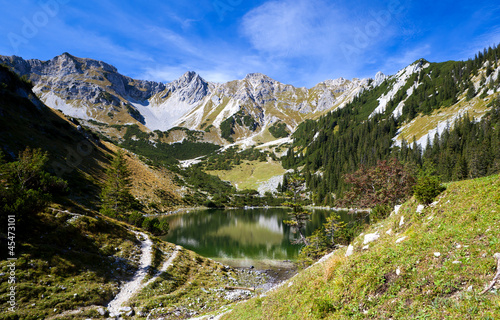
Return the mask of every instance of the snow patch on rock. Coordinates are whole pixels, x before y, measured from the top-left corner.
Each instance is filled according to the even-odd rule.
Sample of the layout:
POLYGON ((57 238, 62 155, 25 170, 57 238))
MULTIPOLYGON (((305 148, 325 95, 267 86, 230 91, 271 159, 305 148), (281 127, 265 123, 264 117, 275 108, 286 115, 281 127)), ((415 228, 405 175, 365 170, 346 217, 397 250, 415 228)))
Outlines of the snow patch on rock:
POLYGON ((407 238, 405 235, 404 237, 398 238, 395 243, 400 243, 406 239, 407 238))
POLYGON ((276 192, 279 184, 282 183, 283 179, 283 175, 278 175, 273 177, 268 180, 261 183, 260 184, 257 189, 260 195, 264 195, 266 191, 267 192, 276 192))
POLYGON ((420 204, 419 206, 418 204, 416 211, 417 213, 421 213, 425 207, 423 206, 425 205, 420 204))
POLYGON ((403 205, 395 205, 394 210, 394 214, 396 215, 398 214, 400 209, 402 206, 403 205))
POLYGON ((92 118, 90 114, 91 113, 89 109, 82 106, 76 106, 71 103, 68 103, 63 99, 58 96, 53 92, 49 91, 50 92, 41 93, 40 100, 44 102, 45 104, 53 109, 57 109, 62 111, 65 114, 69 116, 82 119, 87 120, 92 118))

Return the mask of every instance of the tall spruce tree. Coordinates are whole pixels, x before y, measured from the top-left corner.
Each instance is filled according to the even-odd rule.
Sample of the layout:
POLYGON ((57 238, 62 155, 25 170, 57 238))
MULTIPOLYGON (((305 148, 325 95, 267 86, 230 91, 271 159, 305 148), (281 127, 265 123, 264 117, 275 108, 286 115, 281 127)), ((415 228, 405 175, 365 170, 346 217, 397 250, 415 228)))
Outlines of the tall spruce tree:
POLYGON ((110 166, 106 171, 106 181, 101 192, 101 202, 102 200, 101 212, 106 215, 119 218, 123 216, 127 211, 131 209, 135 200, 130 192, 131 183, 130 176, 130 172, 126 165, 126 161, 122 152, 118 151, 112 161, 110 166))
MULTIPOLYGON (((305 188, 305 179, 301 177, 296 173, 289 177, 286 185, 287 189, 286 194, 290 197, 290 201, 284 203, 283 205, 290 207, 292 210, 289 214, 290 220, 282 221, 291 227, 293 231, 299 233, 299 239, 296 240, 295 243, 301 243, 305 245, 309 245, 309 240, 304 236, 303 230, 310 219, 311 213, 303 208, 301 204, 302 193, 305 188)), ((285 182, 283 185, 285 186, 285 182)))

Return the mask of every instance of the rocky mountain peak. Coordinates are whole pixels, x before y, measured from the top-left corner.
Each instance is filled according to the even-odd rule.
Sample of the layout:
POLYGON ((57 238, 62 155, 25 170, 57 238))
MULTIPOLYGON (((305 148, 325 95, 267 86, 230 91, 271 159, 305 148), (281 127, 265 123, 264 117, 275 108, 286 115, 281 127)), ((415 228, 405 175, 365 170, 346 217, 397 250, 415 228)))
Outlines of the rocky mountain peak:
POLYGON ((203 79, 200 75, 193 71, 189 71, 185 73, 181 76, 181 77, 175 80, 170 83, 170 87, 174 90, 176 90, 180 88, 191 86, 207 86, 208 82, 203 79))
POLYGON ((60 70, 69 69, 66 71, 74 71, 83 72, 84 70, 91 69, 114 73, 118 73, 118 70, 113 66, 102 61, 86 58, 78 58, 66 52, 48 61, 48 64, 60 69, 60 70))
POLYGON ((32 71, 32 65, 41 65, 41 61, 39 60, 25 60, 21 57, 13 55, 14 56, 0 56, 0 62, 7 65, 13 69, 17 73, 22 76, 24 75, 28 75, 33 72, 32 71))
POLYGON ((318 84, 319 85, 326 85, 332 87, 336 87, 344 85, 348 80, 347 80, 342 77, 336 79, 332 79, 326 80, 318 84))
POLYGON ((182 75, 179 79, 173 81, 167 85, 170 92, 175 92, 178 96, 179 101, 188 101, 189 104, 193 104, 201 100, 208 95, 209 91, 209 83, 206 81, 195 72, 193 71, 188 71, 182 75))
POLYGON ((380 71, 376 73, 374 81, 374 85, 377 86, 381 84, 387 77, 385 74, 380 71))
POLYGON ((274 82, 276 81, 272 79, 266 75, 261 73, 248 73, 243 80, 249 81, 252 82, 256 81, 257 82, 265 82, 263 81, 270 82, 274 82))
POLYGON ((195 78, 200 78, 199 76, 196 72, 192 71, 188 71, 182 75, 178 80, 180 82, 185 83, 189 83, 195 78))
POLYGON ((246 75, 244 79, 246 80, 255 79, 264 79, 262 78, 270 79, 269 77, 261 73, 250 73, 246 75))

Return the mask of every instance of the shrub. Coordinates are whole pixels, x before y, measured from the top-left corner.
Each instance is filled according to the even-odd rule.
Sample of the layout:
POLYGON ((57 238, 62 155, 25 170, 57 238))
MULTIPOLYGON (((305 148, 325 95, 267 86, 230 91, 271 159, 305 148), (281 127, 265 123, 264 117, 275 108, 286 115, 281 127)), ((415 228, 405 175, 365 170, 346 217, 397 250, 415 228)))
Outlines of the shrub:
POLYGON ((269 131, 273 137, 277 139, 282 138, 288 137, 290 134, 288 131, 286 124, 282 122, 278 122, 274 124, 269 128, 269 131))
POLYGON ((447 188, 441 185, 440 179, 436 176, 423 176, 418 179, 417 184, 413 187, 415 198, 421 203, 427 205, 433 202, 434 199, 442 192, 447 188))
POLYGON ((389 205, 385 204, 378 204, 371 210, 370 215, 370 221, 371 223, 375 223, 380 220, 385 219, 390 213, 392 208, 389 205))
POLYGON ((145 219, 143 215, 140 213, 136 211, 134 211, 128 218, 128 223, 137 227, 141 227, 145 219))
POLYGON ((144 230, 152 232, 154 228, 154 223, 155 223, 154 219, 152 219, 148 217, 147 217, 143 220, 142 225, 142 227, 144 230))
POLYGON ((159 236, 160 235, 166 235, 168 233, 169 229, 169 224, 167 220, 165 219, 161 219, 158 225, 159 236))
POLYGON ((3 214, 0 219, 5 218, 7 214, 16 214, 20 220, 29 219, 46 208, 54 195, 62 195, 68 192, 67 183, 63 180, 44 171, 48 158, 48 153, 44 152, 40 149, 30 149, 28 146, 25 150, 19 153, 18 160, 8 163, 4 162, 2 154, 0 157, 0 198, 0 210, 3 214))
POLYGON ((142 228, 154 234, 155 235, 165 235, 168 233, 169 229, 169 225, 168 221, 164 219, 160 221, 157 217, 153 218, 146 217, 143 221, 142 224, 142 228))
POLYGON ((352 174, 345 175, 345 181, 352 185, 351 190, 346 193, 343 199, 338 200, 340 204, 346 206, 352 206, 374 208, 378 205, 382 205, 391 207, 404 201, 411 196, 412 187, 415 182, 414 178, 410 170, 394 158, 388 161, 379 161, 376 166, 368 168, 364 166, 352 174))

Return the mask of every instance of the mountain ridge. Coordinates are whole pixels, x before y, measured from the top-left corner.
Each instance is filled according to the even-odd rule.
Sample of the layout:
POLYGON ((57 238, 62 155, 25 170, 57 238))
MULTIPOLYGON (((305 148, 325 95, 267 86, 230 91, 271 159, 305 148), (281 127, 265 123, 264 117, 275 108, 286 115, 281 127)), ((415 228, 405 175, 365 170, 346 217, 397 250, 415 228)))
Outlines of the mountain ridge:
MULTIPOLYGON (((179 126, 194 130, 204 130, 211 125, 211 131, 219 134, 221 122, 240 111, 246 116, 252 118, 257 125, 254 129, 242 126, 232 128, 234 140, 239 140, 259 135, 270 136, 264 132, 271 124, 283 121, 291 132, 302 120, 314 118, 351 100, 354 96, 371 87, 371 83, 380 83, 371 79, 357 79, 347 80, 342 78, 324 81, 309 89, 304 87, 298 88, 288 84, 284 84, 261 73, 250 73, 243 79, 220 83, 209 82, 193 71, 188 71, 178 79, 168 83, 134 79, 120 74, 114 66, 101 61, 85 58, 78 58, 68 53, 64 53, 50 60, 44 61, 36 59, 25 60, 16 56, 0 56, 0 61, 10 67, 21 76, 27 76, 35 85, 34 91, 49 107, 62 110, 65 114, 86 120, 93 120, 111 124, 137 124, 144 130, 166 130, 179 126)), ((273 138, 264 138, 266 143, 273 138)))
MULTIPOLYGON (((196 132, 197 140, 222 146, 239 145, 244 148, 278 142, 284 137, 293 133, 301 123, 308 119, 315 120, 331 111, 342 108, 367 91, 377 90, 373 108, 367 116, 371 118, 388 110, 398 119, 409 105, 414 108, 415 93, 420 95, 425 82, 420 75, 425 74, 432 79, 434 71, 439 79, 440 65, 446 70, 446 65, 455 62, 433 63, 421 58, 389 77, 378 71, 374 78, 330 79, 320 82, 311 88, 299 87, 282 83, 261 73, 249 73, 242 79, 219 83, 207 81, 194 71, 188 71, 174 81, 167 83, 144 80, 136 80, 120 74, 114 66, 101 61, 85 58, 78 58, 68 53, 64 53, 50 60, 44 61, 35 59, 27 60, 14 56, 10 57, 0 56, 0 60, 22 76, 26 76, 35 84, 34 91, 41 101, 54 109, 58 109, 70 116, 81 119, 94 130, 115 141, 121 141, 124 133, 109 126, 137 124, 142 131, 151 132, 157 130, 166 131, 180 127, 196 132), (95 126, 91 121, 98 121, 106 126, 95 126), (279 126, 280 130, 279 137, 273 134, 279 126)), ((422 147, 430 135, 441 132, 447 122, 451 122, 468 109, 480 116, 482 109, 481 104, 465 105, 463 95, 447 113, 421 116, 413 122, 403 124, 394 140, 395 145, 400 145, 403 139, 410 140, 414 134, 422 147), (427 118, 432 125, 426 124, 427 118), (424 127, 427 131, 421 132, 424 127)), ((492 69, 484 79, 485 86, 499 80, 500 69, 498 65, 493 69, 491 65, 482 69, 492 69)), ((181 142, 187 137, 182 130, 168 139, 167 143, 181 142)), ((483 80, 478 77, 470 80, 474 83, 474 90, 482 90, 483 80)), ((428 101, 435 100, 441 90, 437 87, 435 92, 429 95, 428 101)), ((467 88, 459 87, 462 92, 467 88)), ((488 95, 495 93, 487 90, 488 95)))

